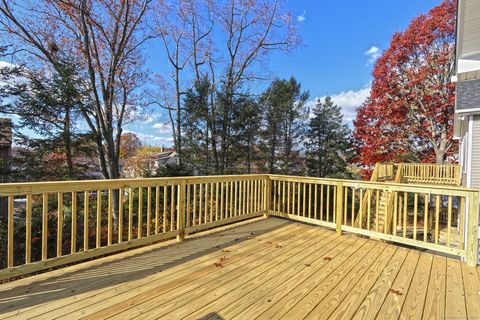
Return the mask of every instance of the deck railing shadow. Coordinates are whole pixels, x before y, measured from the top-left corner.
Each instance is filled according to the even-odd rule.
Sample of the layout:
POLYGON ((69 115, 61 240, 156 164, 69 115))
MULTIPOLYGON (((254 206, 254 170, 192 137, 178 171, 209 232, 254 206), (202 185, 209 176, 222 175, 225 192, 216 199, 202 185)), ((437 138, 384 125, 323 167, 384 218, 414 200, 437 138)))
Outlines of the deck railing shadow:
MULTIPOLYGON (((118 285, 148 277, 194 260, 214 252, 222 252, 222 250, 231 246, 276 230, 280 230, 291 222, 271 219, 262 224, 249 223, 235 228, 234 232, 230 231, 221 232, 198 236, 181 243, 172 241, 168 244, 146 251, 142 248, 140 253, 135 253, 124 258, 98 263, 98 261, 93 265, 73 271, 68 271, 46 279, 32 282, 24 285, 12 286, 10 290, 0 291, 0 313, 12 311, 19 308, 32 307, 38 304, 61 299, 84 293, 93 292, 100 289, 110 289, 118 285), (10 293, 19 290, 29 293, 23 296, 14 296, 10 293), (28 299, 34 295, 37 299, 28 299), (175 246, 177 250, 170 250, 175 246)), ((168 277, 164 280, 168 283, 168 277)))

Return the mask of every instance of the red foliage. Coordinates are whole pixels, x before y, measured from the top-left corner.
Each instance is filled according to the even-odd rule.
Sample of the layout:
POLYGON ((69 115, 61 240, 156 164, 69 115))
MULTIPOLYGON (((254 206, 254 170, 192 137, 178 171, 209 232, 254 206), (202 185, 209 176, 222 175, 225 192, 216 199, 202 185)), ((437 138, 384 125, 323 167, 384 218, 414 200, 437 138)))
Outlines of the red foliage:
POLYGON ((390 46, 376 62, 373 72, 374 79, 370 97, 357 111, 357 116, 354 122, 354 135, 357 145, 357 163, 370 167, 378 162, 394 161, 439 162, 454 152, 456 146, 452 140, 453 131, 454 93, 455 86, 450 81, 454 57, 456 4, 454 0, 444 0, 441 4, 428 12, 415 18, 404 32, 393 34, 390 46))

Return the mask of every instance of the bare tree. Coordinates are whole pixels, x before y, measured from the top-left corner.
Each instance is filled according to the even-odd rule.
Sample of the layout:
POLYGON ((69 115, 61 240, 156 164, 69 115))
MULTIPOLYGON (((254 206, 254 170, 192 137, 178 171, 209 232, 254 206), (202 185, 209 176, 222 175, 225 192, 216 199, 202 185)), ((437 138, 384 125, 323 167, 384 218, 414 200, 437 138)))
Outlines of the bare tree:
POLYGON ((220 134, 219 172, 223 173, 228 170, 228 165, 233 162, 228 157, 232 145, 229 138, 231 134, 231 116, 234 105, 234 98, 237 88, 241 82, 258 78, 252 67, 264 56, 275 50, 290 50, 296 47, 299 43, 293 18, 291 14, 281 9, 281 0, 269 1, 243 1, 229 0, 220 9, 218 14, 222 28, 227 37, 226 45, 227 53, 226 71, 222 79, 223 85, 222 94, 223 98, 221 114, 222 122, 220 134))
POLYGON ((19 44, 10 52, 57 72, 62 76, 62 67, 65 60, 74 61, 84 73, 83 84, 88 93, 84 106, 81 110, 84 119, 95 137, 101 170, 105 178, 114 179, 119 178, 119 167, 120 139, 124 122, 134 104, 129 100, 142 77, 142 60, 139 48, 150 37, 144 32, 143 23, 150 0, 140 0, 113 2, 105 0, 91 1, 84 0, 34 1, 25 1, 21 4, 14 1, 1 0, 0 11, 0 32, 16 39, 19 44))

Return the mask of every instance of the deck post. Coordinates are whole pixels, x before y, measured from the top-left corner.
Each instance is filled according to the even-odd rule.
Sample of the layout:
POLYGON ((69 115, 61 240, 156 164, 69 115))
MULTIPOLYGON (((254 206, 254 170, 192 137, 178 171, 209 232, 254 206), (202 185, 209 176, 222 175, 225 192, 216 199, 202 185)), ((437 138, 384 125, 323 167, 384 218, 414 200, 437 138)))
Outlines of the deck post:
POLYGON ((478 259, 478 236, 479 210, 479 196, 478 192, 472 192, 467 199, 468 199, 468 213, 467 236, 466 259, 467 265, 472 266, 476 266, 478 259))
POLYGON ((268 217, 269 215, 269 211, 272 209, 270 208, 271 202, 271 191, 272 181, 270 178, 270 176, 266 176, 265 181, 264 200, 264 217, 268 217))
POLYGON ((342 220, 343 214, 343 194, 344 190, 343 183, 339 182, 337 185, 336 207, 335 217, 336 219, 336 234, 341 235, 342 220))
POLYGON ((177 229, 178 227, 177 241, 183 241, 185 237, 185 199, 186 181, 184 180, 183 179, 179 185, 178 199, 177 212, 177 229))

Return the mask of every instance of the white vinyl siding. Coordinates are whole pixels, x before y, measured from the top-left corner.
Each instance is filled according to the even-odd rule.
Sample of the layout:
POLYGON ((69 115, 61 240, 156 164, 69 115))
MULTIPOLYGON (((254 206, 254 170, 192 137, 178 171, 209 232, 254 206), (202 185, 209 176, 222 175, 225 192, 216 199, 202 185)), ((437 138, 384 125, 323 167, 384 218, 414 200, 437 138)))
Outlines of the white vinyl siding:
POLYGON ((471 183, 470 186, 476 188, 480 188, 480 115, 473 116, 471 145, 469 147, 471 148, 470 152, 471 156, 471 180, 470 178, 471 183))
POLYGON ((466 57, 480 53, 480 0, 462 0, 461 7, 460 11, 462 15, 460 19, 461 26, 459 30, 460 34, 461 44, 461 50, 459 53, 461 58, 466 57))

